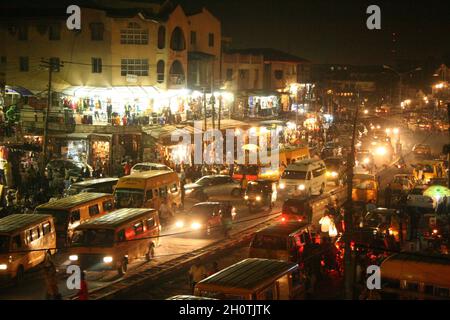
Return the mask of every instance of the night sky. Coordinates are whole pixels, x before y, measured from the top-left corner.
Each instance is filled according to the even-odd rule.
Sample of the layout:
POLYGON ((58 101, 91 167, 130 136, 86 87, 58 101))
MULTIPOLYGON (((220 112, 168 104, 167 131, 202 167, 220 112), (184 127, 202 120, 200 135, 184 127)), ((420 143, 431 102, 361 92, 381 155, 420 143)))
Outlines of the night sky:
MULTIPOLYGON (((298 0, 170 0, 174 3, 179 3, 188 9, 206 7, 222 21, 222 34, 232 38, 234 48, 270 47, 303 57, 315 63, 378 64, 394 64, 395 60, 418 60, 434 57, 441 62, 441 57, 446 56, 443 61, 450 62, 450 0, 298 0), (381 7, 381 30, 368 30, 366 26, 367 15, 366 10, 371 3, 381 7), (393 55, 392 33, 396 33, 395 49, 397 53, 393 55)), ((61 5, 65 1, 75 5, 89 0, 10 0, 0 0, 0 4, 13 5, 20 3, 31 3, 36 6, 43 2, 61 5)), ((163 0, 128 0, 135 4, 141 2, 163 2, 163 0)), ((111 3, 115 0, 91 0, 111 3)))
POLYGON ((234 46, 239 48, 254 47, 274 47, 308 59, 316 63, 383 64, 393 64, 392 43, 392 32, 397 33, 396 48, 398 52, 396 58, 414 60, 433 56, 439 59, 445 54, 450 52, 450 0, 395 0, 387 1, 345 0, 339 1, 329 0, 200 0, 181 0, 180 3, 191 6, 205 4, 222 22, 223 35, 232 37, 234 46), (366 10, 371 3, 381 7, 381 30, 367 30, 366 25, 367 15, 366 10))

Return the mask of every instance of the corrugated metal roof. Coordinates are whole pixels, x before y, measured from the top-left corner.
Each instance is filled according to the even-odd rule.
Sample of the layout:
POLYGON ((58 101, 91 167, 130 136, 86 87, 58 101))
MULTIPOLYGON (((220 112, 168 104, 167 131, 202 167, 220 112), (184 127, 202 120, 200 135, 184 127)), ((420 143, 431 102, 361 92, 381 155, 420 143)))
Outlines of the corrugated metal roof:
POLYGON ((154 212, 157 210, 153 209, 143 208, 145 209, 137 208, 123 208, 111 212, 102 216, 85 223, 77 227, 77 229, 88 229, 93 227, 98 228, 100 227, 105 228, 114 228, 131 221, 137 218, 150 212, 154 212))
POLYGON ((13 214, 0 219, 0 233, 7 234, 11 233, 15 231, 23 228, 30 227, 51 217, 51 215, 31 214, 13 214))
POLYGON ((205 279, 198 283, 200 290, 202 284, 215 286, 219 286, 224 288, 234 289, 257 290, 263 287, 275 277, 281 276, 286 273, 299 267, 294 263, 276 260, 253 258, 248 258, 229 267, 205 279))
POLYGON ((111 182, 116 182, 120 179, 118 178, 98 178, 100 179, 95 179, 87 180, 71 184, 73 185, 71 186, 91 186, 91 185, 104 183, 111 182))
POLYGON ((72 208, 81 204, 107 196, 111 197, 111 194, 101 193, 91 193, 82 193, 53 201, 40 205, 35 209, 48 209, 63 210, 72 208))

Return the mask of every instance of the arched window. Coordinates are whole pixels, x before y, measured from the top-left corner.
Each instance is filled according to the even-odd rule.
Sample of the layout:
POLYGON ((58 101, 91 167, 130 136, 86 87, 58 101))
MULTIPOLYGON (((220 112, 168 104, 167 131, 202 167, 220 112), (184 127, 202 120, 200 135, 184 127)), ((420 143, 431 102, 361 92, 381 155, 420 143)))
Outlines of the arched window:
POLYGON ((185 50, 186 46, 186 44, 184 34, 181 28, 180 27, 176 27, 173 31, 171 35, 170 46, 171 49, 175 51, 181 51, 185 50))
POLYGON ((164 79, 165 65, 163 60, 159 60, 157 63, 157 82, 159 83, 163 83, 164 81, 164 79))
POLYGON ((184 84, 185 80, 184 70, 182 65, 180 61, 176 60, 172 62, 172 64, 169 71, 170 79, 170 84, 175 85, 180 85, 184 84))
POLYGON ((164 26, 160 26, 158 29, 158 49, 163 49, 165 48, 166 32, 166 28, 164 26))

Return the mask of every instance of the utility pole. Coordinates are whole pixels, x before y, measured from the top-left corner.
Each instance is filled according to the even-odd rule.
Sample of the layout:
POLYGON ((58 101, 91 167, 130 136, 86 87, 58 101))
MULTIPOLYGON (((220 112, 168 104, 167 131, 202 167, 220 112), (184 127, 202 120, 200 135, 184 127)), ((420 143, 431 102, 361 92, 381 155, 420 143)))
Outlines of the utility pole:
POLYGON ((207 130, 207 115, 206 98, 206 89, 207 88, 203 87, 203 99, 204 115, 204 128, 205 126, 204 130, 207 130))
POLYGON ((41 67, 48 68, 49 73, 48 82, 48 99, 45 114, 44 127, 43 148, 42 165, 41 169, 43 172, 48 155, 47 144, 48 146, 48 129, 49 115, 50 109, 52 102, 52 76, 53 72, 64 66, 63 64, 58 62, 52 61, 51 59, 47 60, 41 59, 41 67))
POLYGON ((359 91, 358 94, 358 100, 353 121, 353 125, 351 145, 351 150, 348 156, 347 165, 347 195, 346 208, 344 217, 345 229, 344 240, 345 238, 344 257, 344 270, 345 292, 345 297, 348 301, 353 299, 353 282, 354 276, 352 258, 351 240, 353 233, 353 200, 352 202, 353 173, 355 161, 355 149, 356 131, 359 108, 359 91))

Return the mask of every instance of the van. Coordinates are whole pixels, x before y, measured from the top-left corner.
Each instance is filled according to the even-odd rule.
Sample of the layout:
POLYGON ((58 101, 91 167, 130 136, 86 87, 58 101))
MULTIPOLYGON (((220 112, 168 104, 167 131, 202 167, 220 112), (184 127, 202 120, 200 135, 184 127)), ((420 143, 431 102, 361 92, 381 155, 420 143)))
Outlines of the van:
POLYGON ((181 196, 180 181, 176 172, 156 170, 145 172, 132 174, 127 176, 121 177, 118 182, 114 192, 115 202, 117 208, 150 208, 159 209, 161 203, 167 199, 172 207, 177 208, 181 206, 181 196))
POLYGON ((57 244, 58 248, 67 246, 70 242, 74 228, 83 223, 100 216, 112 210, 113 210, 114 202, 112 194, 98 193, 80 193, 80 194, 63 198, 40 205, 35 210, 35 214, 49 214, 53 216, 55 223, 57 238, 57 244))
POLYGON ((280 222, 267 227, 255 233, 250 245, 249 254, 249 258, 259 258, 283 260, 284 261, 298 262, 301 257, 305 245, 312 243, 312 238, 308 223, 303 223, 289 222, 291 223, 280 222))
POLYGON ((88 192, 107 193, 112 194, 117 183, 120 178, 100 178, 98 179, 92 179, 74 183, 70 186, 66 192, 66 196, 75 195, 84 192, 88 192))
POLYGON ((22 281, 24 273, 45 261, 49 254, 54 254, 56 251, 56 236, 53 218, 51 215, 19 214, 13 214, 0 219, 0 279, 8 280, 15 279, 18 284, 22 281))
POLYGON ((325 190, 327 181, 326 174, 326 166, 323 160, 308 159, 306 160, 297 161, 287 166, 286 170, 283 173, 280 180, 279 187, 281 193, 291 195, 302 194, 311 195, 315 193, 322 194, 325 190))
POLYGON ((143 257, 149 262, 153 257, 155 247, 159 246, 159 237, 161 229, 158 212, 154 209, 122 208, 114 211, 80 225, 76 228, 73 236, 69 253, 69 260, 73 263, 78 264, 83 269, 103 270, 108 269, 113 270, 117 270, 118 274, 122 275, 126 273, 128 264, 137 259, 143 257))
POLYGON ((298 297, 303 288, 301 284, 299 267, 297 263, 275 260, 252 258, 248 258, 230 266, 218 272, 199 282, 195 286, 194 293, 196 296, 228 300, 292 300, 298 297))

